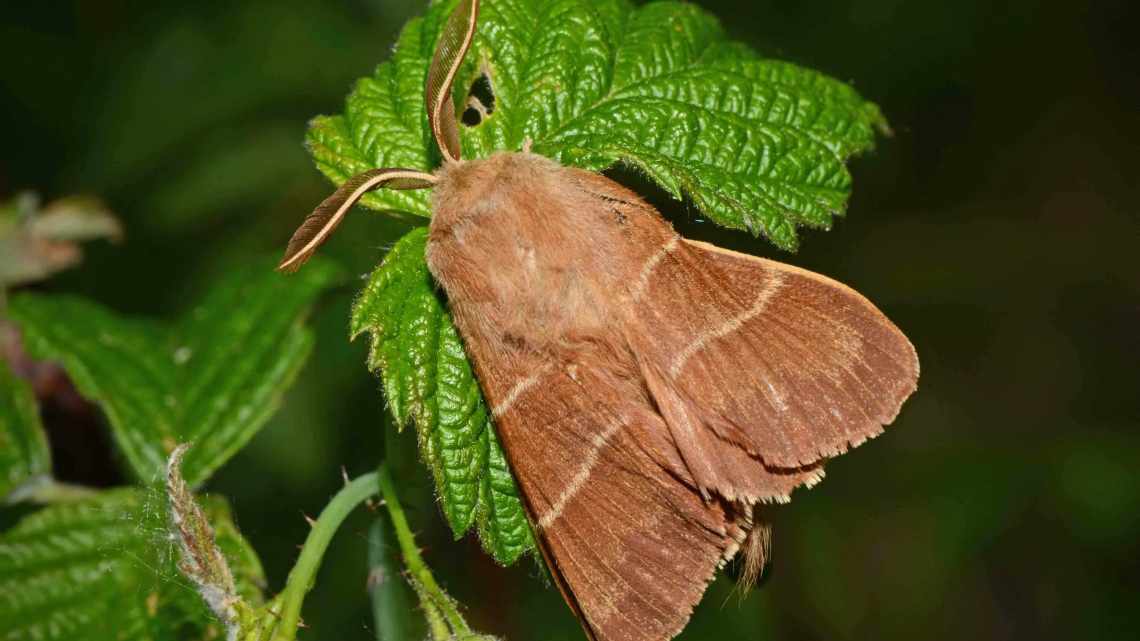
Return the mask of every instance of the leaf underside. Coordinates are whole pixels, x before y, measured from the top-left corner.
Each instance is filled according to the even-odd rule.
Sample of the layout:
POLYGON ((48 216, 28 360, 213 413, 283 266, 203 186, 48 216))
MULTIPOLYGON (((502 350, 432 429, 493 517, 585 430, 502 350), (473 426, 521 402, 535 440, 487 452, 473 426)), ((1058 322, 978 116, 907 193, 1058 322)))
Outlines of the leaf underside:
MULTIPOLYGON (((717 19, 693 4, 669 1, 636 6, 623 0, 487 0, 481 7, 478 33, 454 86, 458 114, 466 103, 466 89, 485 72, 494 93, 494 111, 474 127, 460 126, 464 158, 484 158, 498 150, 518 151, 529 140, 535 152, 595 172, 620 164, 639 171, 719 225, 751 232, 788 251, 797 248, 799 227, 827 229, 844 210, 852 188, 846 160, 873 147, 877 130, 887 127, 878 109, 845 83, 792 64, 767 58, 727 37, 717 19)), ((401 424, 410 420, 418 426, 422 453, 432 467, 444 512, 457 536, 468 530, 480 508, 477 479, 490 475, 488 464, 503 457, 493 440, 485 457, 473 440, 483 427, 456 432, 441 421, 448 412, 431 393, 415 402, 416 394, 435 389, 439 369, 470 371, 457 344, 440 338, 455 334, 445 307, 435 299, 425 270, 420 295, 392 304, 390 289, 378 283, 395 267, 380 267, 358 302, 353 332, 372 330, 377 337, 371 363, 382 373, 389 402, 401 424), (405 345, 383 333, 397 327, 431 329, 434 340, 405 345)), ((318 168, 338 185, 352 175, 375 167, 398 166, 431 170, 441 159, 429 133, 423 101, 424 78, 441 28, 455 1, 432 2, 425 16, 407 23, 390 59, 356 84, 341 115, 317 117, 311 124, 306 140, 318 168)), ((430 217, 430 193, 380 190, 363 198, 365 207, 430 217)), ((460 414, 485 407, 474 384, 452 400, 460 414)), ((400 241, 404 252, 423 239, 400 241)))
MULTIPOLYGON (((176 572, 174 544, 166 538, 165 501, 161 494, 137 490, 113 490, 82 502, 57 504, 34 513, 0 536, 0 616, 3 638, 81 641, 177 641, 190 638, 221 638, 222 626, 205 608, 195 590, 176 572)), ((233 526, 227 505, 219 499, 210 499, 204 505, 210 522, 217 524, 218 543, 232 566, 241 594, 258 602, 265 577, 252 549, 233 526)))
POLYGON ((100 405, 107 417, 117 445, 135 476, 147 483, 163 477, 168 454, 180 443, 194 443, 182 467, 188 484, 198 485, 248 441, 274 412, 286 387, 291 383, 312 347, 312 333, 303 326, 304 315, 316 296, 336 278, 336 271, 329 263, 316 263, 296 278, 285 278, 273 271, 271 263, 256 263, 227 277, 177 323, 169 325, 123 317, 93 303, 73 297, 25 294, 13 298, 8 313, 21 329, 26 348, 35 358, 60 362, 82 395, 100 405))

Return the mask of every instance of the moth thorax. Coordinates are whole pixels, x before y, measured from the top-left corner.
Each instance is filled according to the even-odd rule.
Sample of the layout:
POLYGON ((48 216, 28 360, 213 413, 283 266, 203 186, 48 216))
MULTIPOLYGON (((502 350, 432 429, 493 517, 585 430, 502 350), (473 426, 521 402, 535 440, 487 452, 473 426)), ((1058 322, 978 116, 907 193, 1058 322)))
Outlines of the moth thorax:
POLYGON ((453 303, 461 306, 486 305, 486 313, 514 331, 537 339, 575 334, 604 326, 612 320, 611 304, 614 289, 602 257, 612 255, 610 232, 589 221, 591 204, 582 202, 573 183, 574 174, 553 161, 528 153, 499 153, 487 159, 451 164, 441 169, 435 196, 428 252, 428 266, 453 303))

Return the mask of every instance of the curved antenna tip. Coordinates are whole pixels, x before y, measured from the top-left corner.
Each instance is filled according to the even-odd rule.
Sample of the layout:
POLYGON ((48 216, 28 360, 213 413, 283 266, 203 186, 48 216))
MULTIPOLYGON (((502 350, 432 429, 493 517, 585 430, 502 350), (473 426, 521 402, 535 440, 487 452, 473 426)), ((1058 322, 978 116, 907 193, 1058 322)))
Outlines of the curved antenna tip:
POLYGON ((425 99, 430 129, 446 163, 461 161, 461 147, 452 93, 455 77, 473 41, 477 24, 479 5, 478 0, 461 0, 449 16, 441 34, 427 76, 425 86, 425 99))

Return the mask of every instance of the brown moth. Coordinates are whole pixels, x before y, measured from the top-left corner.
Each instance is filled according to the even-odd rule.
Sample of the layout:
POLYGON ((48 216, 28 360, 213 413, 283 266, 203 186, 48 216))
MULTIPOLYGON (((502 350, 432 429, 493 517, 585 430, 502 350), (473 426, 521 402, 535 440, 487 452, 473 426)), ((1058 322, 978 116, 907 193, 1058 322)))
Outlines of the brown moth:
POLYGON ((376 169, 351 178, 313 212, 291 240, 280 268, 289 271, 302 264, 365 193, 378 188, 435 188, 426 257, 430 271, 445 293, 519 486, 540 548, 565 599, 579 617, 589 638, 605 641, 666 641, 680 632, 717 569, 744 547, 753 573, 766 557, 771 530, 754 515, 758 504, 787 501, 792 490, 821 480, 824 461, 880 433, 915 389, 919 369, 915 351, 904 335, 865 298, 842 284, 798 268, 681 238, 653 207, 613 180, 521 150, 462 162, 451 88, 476 28, 478 1, 464 0, 446 23, 426 80, 426 103, 430 127, 445 162, 433 174, 411 169, 376 169))

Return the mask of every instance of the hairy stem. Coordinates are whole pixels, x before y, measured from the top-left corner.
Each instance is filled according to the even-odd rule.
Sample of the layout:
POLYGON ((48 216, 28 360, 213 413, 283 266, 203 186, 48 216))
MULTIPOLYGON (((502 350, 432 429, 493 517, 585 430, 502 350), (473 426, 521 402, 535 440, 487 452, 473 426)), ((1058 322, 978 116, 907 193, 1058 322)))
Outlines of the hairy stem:
POLYGON ((333 536, 348 514, 358 505, 380 491, 379 473, 370 473, 353 480, 334 496, 315 522, 303 546, 299 557, 288 577, 285 588, 279 596, 281 607, 278 613, 280 617, 276 639, 286 641, 294 639, 300 617, 300 609, 305 596, 312 586, 325 552, 333 536))
POLYGON ((378 470, 380 491, 392 521, 396 536, 410 580, 420 599, 433 639, 449 639, 456 635, 471 635, 471 630, 459 612, 454 601, 440 588, 421 556, 396 493, 395 485, 385 463, 378 470))
POLYGON ((301 607, 305 596, 312 587, 325 552, 339 527, 354 508, 376 494, 382 495, 391 520, 396 539, 411 583, 420 600, 432 638, 442 640, 472 634, 471 630, 459 612, 455 603, 439 586, 421 556, 396 493, 395 485, 386 467, 382 465, 377 472, 364 475, 350 482, 334 496, 314 523, 297 560, 287 579, 286 586, 277 599, 280 605, 274 641, 292 641, 296 636, 301 607))

